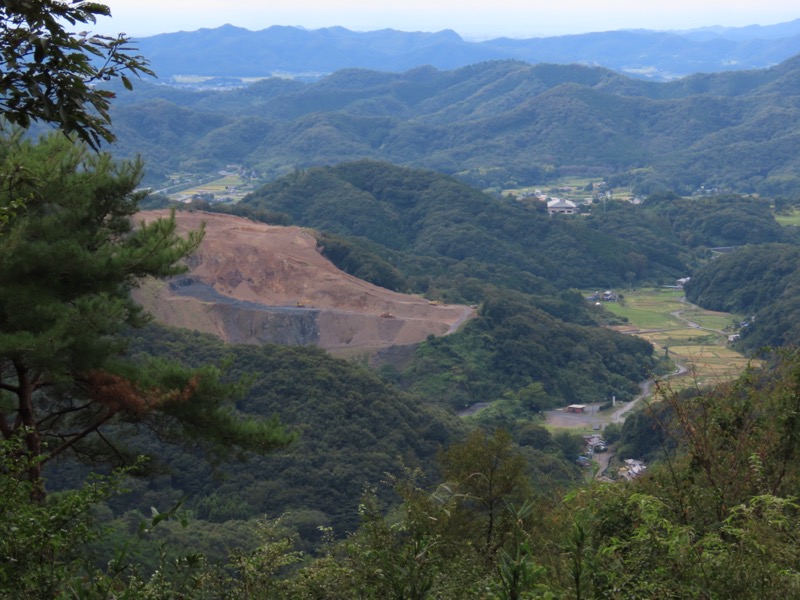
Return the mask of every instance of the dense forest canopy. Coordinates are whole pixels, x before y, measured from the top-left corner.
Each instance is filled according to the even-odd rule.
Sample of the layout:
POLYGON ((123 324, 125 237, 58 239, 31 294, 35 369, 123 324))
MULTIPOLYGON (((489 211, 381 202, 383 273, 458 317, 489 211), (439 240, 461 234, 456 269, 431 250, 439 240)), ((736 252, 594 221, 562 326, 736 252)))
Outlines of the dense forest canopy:
POLYGON ((326 168, 315 168, 299 171, 265 186, 241 202, 238 209, 266 210, 289 215, 293 224, 312 227, 324 232, 369 240, 384 247, 383 254, 411 277, 444 272, 482 279, 483 283, 515 288, 530 293, 575 288, 607 287, 630 281, 666 281, 682 275, 670 258, 667 265, 647 260, 640 247, 585 225, 583 220, 551 218, 542 210, 507 199, 496 199, 451 178, 434 172, 403 168, 373 161, 359 161, 326 168))
POLYGON ((615 236, 632 244, 650 260, 690 271, 708 257, 708 248, 730 248, 749 244, 754 245, 779 242, 790 243, 799 240, 795 228, 782 227, 775 219, 771 205, 768 201, 752 197, 727 194, 682 198, 672 192, 649 195, 639 206, 622 202, 608 203, 600 210, 593 210, 586 220, 588 225, 606 234, 615 236))
MULTIPOLYGON (((332 526, 339 536, 357 526, 357 505, 364 488, 383 479, 386 473, 399 474, 404 466, 434 471, 433 460, 439 447, 461 433, 463 425, 451 415, 384 382, 361 365, 333 358, 314 348, 292 348, 276 346, 227 346, 210 336, 183 331, 153 327, 138 333, 131 341, 131 353, 149 355, 169 355, 189 365, 228 363, 227 376, 233 379, 248 378, 250 385, 236 407, 248 415, 276 416, 290 429, 300 433, 299 439, 288 450, 262 458, 252 457, 245 463, 227 462, 216 467, 216 476, 198 454, 160 448, 158 453, 169 469, 166 478, 156 479, 140 500, 126 509, 147 511, 150 505, 163 505, 177 494, 191 494, 187 504, 196 510, 199 517, 212 522, 254 518, 261 514, 279 515, 285 511, 313 511, 318 525, 332 526)), ((303 533, 318 541, 313 525, 303 533)), ((143 443, 156 444, 156 440, 144 438, 143 443)))
MULTIPOLYGON (((57 522, 73 535, 53 535, 48 541, 59 550, 59 560, 49 566, 59 574, 59 585, 88 594, 111 587, 142 597, 200 598, 249 595, 255 598, 351 598, 355 589, 362 598, 589 598, 658 596, 728 598, 793 597, 797 590, 798 483, 796 414, 800 404, 800 373, 797 356, 789 353, 766 369, 752 369, 736 381, 708 391, 687 390, 679 394, 662 387, 653 420, 639 430, 638 440, 663 441, 660 452, 667 460, 651 465, 647 475, 625 484, 592 484, 565 496, 544 491, 526 472, 526 456, 503 430, 475 430, 438 456, 442 484, 431 487, 419 471, 409 470, 387 481, 403 503, 387 516, 373 490, 368 490, 359 506, 360 524, 354 534, 339 542, 327 541, 322 552, 314 557, 298 552, 283 518, 251 523, 228 522, 225 531, 207 526, 193 542, 196 550, 212 539, 218 548, 227 542, 226 533, 253 541, 252 549, 234 552, 224 568, 190 555, 157 562, 156 575, 127 577, 124 571, 100 571, 79 560, 82 541, 99 545, 95 533, 75 525, 89 508, 98 511, 116 483, 112 480, 72 496, 73 504, 58 503, 20 516, 57 522)), ((1 538, 0 549, 26 560, 17 563, 16 577, 4 579, 5 589, 24 592, 47 590, 52 581, 41 572, 35 549, 38 532, 18 527, 14 535, 1 538)), ((163 524, 174 539, 181 539, 180 529, 163 524)), ((23 519, 4 519, 0 525, 25 523, 23 519)), ((2 464, 12 466, 7 454, 0 454, 2 464)), ((306 513, 304 523, 314 523, 314 515, 306 513)), ((149 544, 147 535, 137 546, 149 544)))

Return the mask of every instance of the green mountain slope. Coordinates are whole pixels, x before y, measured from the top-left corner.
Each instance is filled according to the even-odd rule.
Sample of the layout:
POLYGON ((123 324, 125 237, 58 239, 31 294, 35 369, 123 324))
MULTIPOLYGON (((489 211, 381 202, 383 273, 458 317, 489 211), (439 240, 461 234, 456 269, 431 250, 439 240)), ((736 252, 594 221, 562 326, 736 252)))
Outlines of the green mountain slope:
POLYGON ((711 262, 693 277, 686 291, 687 296, 691 301, 708 308, 738 313, 748 316, 746 324, 741 330, 741 347, 751 351, 758 351, 764 347, 797 346, 800 342, 800 249, 795 245, 771 244, 762 246, 748 246, 722 256, 711 262))
POLYGON ((401 73, 384 73, 353 69, 338 72, 311 84, 268 79, 237 91, 188 93, 182 90, 143 85, 115 108, 119 155, 131 155, 142 150, 155 178, 167 169, 204 170, 232 162, 243 163, 270 178, 296 168, 370 158, 457 174, 484 187, 537 182, 560 173, 617 174, 621 183, 635 184, 635 168, 650 167, 653 179, 685 193, 704 185, 771 194, 799 189, 800 123, 797 106, 799 57, 769 69, 693 76, 665 84, 636 80, 599 68, 501 61, 482 63, 447 72, 424 67, 401 73))
POLYGON ((432 401, 456 408, 497 399, 538 381, 553 403, 579 401, 616 392, 618 397, 633 397, 639 383, 654 367, 651 345, 596 327, 595 315, 580 294, 568 288, 608 286, 636 280, 671 280, 682 275, 680 260, 651 261, 639 247, 588 226, 581 218, 556 218, 511 199, 496 199, 444 175, 369 161, 297 171, 264 187, 241 202, 236 210, 287 214, 295 224, 316 228, 324 251, 343 268, 363 276, 374 274, 374 281, 452 301, 482 303, 480 315, 461 332, 423 343, 409 369, 397 375, 402 383, 432 401))
MULTIPOLYGON (((212 336, 181 330, 153 326, 136 333, 130 344, 131 354, 168 355, 187 364, 226 364, 229 377, 250 379, 249 390, 236 406, 243 413, 278 417, 288 428, 299 433, 298 440, 285 451, 261 457, 250 455, 244 463, 233 459, 211 465, 203 457, 203 446, 190 450, 168 444, 169 436, 152 436, 145 427, 138 436, 124 439, 131 448, 155 457, 150 479, 133 484, 138 493, 115 504, 117 511, 139 510, 149 514, 151 506, 166 507, 182 497, 198 519, 215 523, 255 518, 264 514, 276 517, 286 512, 307 515, 313 521, 302 534, 308 539, 319 539, 318 525, 333 526, 339 535, 356 528, 358 520, 357 505, 366 486, 376 485, 389 473, 400 474, 404 467, 421 468, 433 474, 436 455, 442 446, 463 433, 463 425, 456 418, 416 397, 384 382, 364 367, 334 358, 315 348, 299 347, 225 345, 212 336)), ((50 486, 75 484, 69 469, 49 475, 50 486)))
POLYGON ((581 219, 550 218, 538 207, 531 208, 509 199, 495 199, 452 178, 429 171, 409 169, 371 161, 359 161, 326 168, 313 168, 295 173, 265 186, 242 201, 240 206, 285 213, 297 224, 336 234, 365 238, 384 247, 388 256, 409 275, 429 275, 446 272, 479 275, 484 283, 531 293, 549 292, 570 287, 591 287, 617 285, 632 277, 637 280, 669 279, 680 275, 673 265, 647 261, 635 246, 586 226, 581 219))

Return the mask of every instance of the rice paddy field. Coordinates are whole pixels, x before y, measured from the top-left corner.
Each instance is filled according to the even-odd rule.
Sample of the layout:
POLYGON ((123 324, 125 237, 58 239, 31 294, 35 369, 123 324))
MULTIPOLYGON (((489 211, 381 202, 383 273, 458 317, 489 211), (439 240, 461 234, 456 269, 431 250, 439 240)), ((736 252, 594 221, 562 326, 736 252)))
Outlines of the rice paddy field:
MULTIPOLYGON (((642 337, 653 344, 655 353, 672 361, 675 373, 666 380, 666 389, 678 391, 687 387, 706 387, 736 378, 748 365, 754 363, 729 346, 728 336, 736 332, 740 319, 733 314, 704 310, 685 300, 683 290, 671 288, 644 288, 624 292, 617 302, 603 302, 603 308, 621 318, 627 320, 626 324, 612 327, 622 333, 642 337)), ((553 432, 564 429, 589 435, 615 419, 611 411, 596 412, 593 407, 591 413, 573 414, 559 410, 547 411, 546 426, 553 432)), ((651 395, 658 386, 647 386, 651 395)))
POLYGON ((685 301, 682 290, 661 288, 646 288, 625 293, 619 302, 604 303, 604 308, 618 316, 628 319, 628 324, 614 327, 619 331, 640 336, 652 343, 656 350, 688 370, 680 380, 673 380, 672 387, 679 388, 683 385, 708 385, 735 378, 751 361, 736 351, 729 345, 728 336, 736 332, 739 319, 733 314, 705 310, 685 301))
MULTIPOLYGON (((536 184, 522 187, 510 188, 501 190, 502 195, 510 194, 520 198, 525 198, 533 194, 537 189, 549 196, 570 200, 582 205, 587 198, 591 198, 595 192, 595 186, 601 182, 599 178, 581 177, 566 177, 546 183, 536 184)), ((630 188, 616 188, 608 190, 614 200, 631 200, 630 188)))
POLYGON ((252 182, 243 180, 237 173, 228 173, 226 174, 221 174, 219 178, 214 180, 206 180, 205 182, 180 189, 180 191, 173 192, 168 194, 171 199, 180 202, 188 202, 194 195, 199 194, 212 193, 216 199, 226 198, 230 201, 237 202, 250 192, 254 190, 255 186, 252 182))

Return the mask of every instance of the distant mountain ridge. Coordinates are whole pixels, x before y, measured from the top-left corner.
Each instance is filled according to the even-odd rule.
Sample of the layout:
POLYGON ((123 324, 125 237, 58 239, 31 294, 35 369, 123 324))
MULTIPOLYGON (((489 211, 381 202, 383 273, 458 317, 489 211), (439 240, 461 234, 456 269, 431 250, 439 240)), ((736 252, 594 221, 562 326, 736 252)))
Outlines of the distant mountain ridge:
POLYGON ((800 24, 799 20, 768 26, 751 26, 739 28, 706 28, 688 31, 625 30, 525 39, 500 38, 479 42, 466 41, 452 30, 433 32, 406 32, 389 29, 357 33, 340 26, 313 30, 285 26, 274 26, 258 31, 227 25, 211 29, 161 34, 138 40, 139 49, 162 79, 180 74, 219 77, 266 77, 277 73, 324 74, 347 68, 360 68, 397 72, 428 64, 440 69, 454 69, 486 60, 513 59, 532 63, 547 62, 562 64, 576 63, 606 67, 615 71, 657 80, 668 80, 699 72, 711 72, 770 67, 800 52, 800 24))
POLYGON ((118 157, 143 155, 153 182, 173 170, 207 173, 228 164, 242 164, 269 180, 298 168, 369 158, 453 174, 482 189, 537 184, 559 175, 579 173, 594 177, 614 176, 613 186, 628 185, 639 195, 670 188, 688 195, 702 186, 771 195, 792 193, 800 188, 800 55, 770 69, 697 75, 670 82, 656 82, 626 77, 604 68, 575 65, 530 64, 519 61, 492 61, 446 72, 423 66, 400 74, 356 69, 343 70, 310 84, 274 77, 234 91, 190 91, 143 83, 131 94, 120 94, 113 111, 118 157))

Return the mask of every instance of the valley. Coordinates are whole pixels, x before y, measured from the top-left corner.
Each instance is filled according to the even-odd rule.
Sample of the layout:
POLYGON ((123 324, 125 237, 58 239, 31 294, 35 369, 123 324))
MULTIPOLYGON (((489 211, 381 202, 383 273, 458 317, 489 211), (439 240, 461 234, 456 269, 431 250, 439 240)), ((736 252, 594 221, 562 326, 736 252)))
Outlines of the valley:
MULTIPOLYGON (((729 337, 739 332, 741 317, 727 313, 706 310, 686 302, 683 290, 660 288, 642 288, 624 291, 619 301, 603 303, 603 308, 625 320, 627 324, 610 326, 615 330, 625 334, 640 337, 653 344, 656 352, 672 362, 674 370, 657 376, 674 392, 689 388, 694 389, 717 385, 737 378, 749 366, 758 366, 761 362, 745 356, 731 347, 729 337)), ((652 380, 641 383, 642 392, 633 401, 610 408, 608 397, 599 398, 588 404, 586 413, 570 414, 561 409, 547 412, 545 419, 549 427, 579 430, 586 435, 611 423, 621 423, 628 412, 643 398, 654 402, 652 380)))
MULTIPOLYGON (((606 303, 606 308, 615 314, 626 318, 630 324, 615 326, 618 331, 644 338, 654 345, 657 353, 662 353, 675 363, 687 369, 687 384, 702 387, 713 385, 738 377, 752 360, 731 347, 729 337, 739 333, 741 318, 728 313, 706 310, 685 301, 683 290, 644 289, 625 293, 623 303, 606 303)), ((678 381, 673 380, 672 387, 682 387, 678 381)))
POLYGON ((547 39, 466 41, 454 32, 315 30, 277 26, 256 33, 232 26, 155 36, 133 47, 131 38, 71 33, 66 24, 91 26, 111 10, 98 2, 6 2, 0 9, 0 118, 0 228, 0 598, 336 600, 485 600, 639 598, 792 598, 798 593, 800 518, 800 236, 800 23, 674 32, 619 31, 547 39), (619 478, 598 479, 589 454, 597 450, 619 478))

